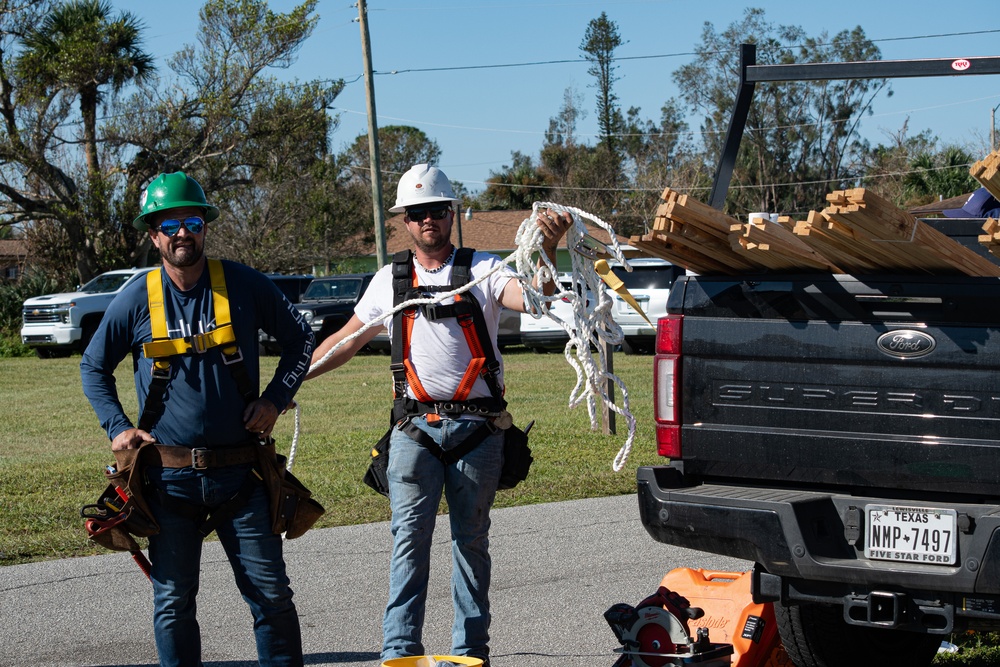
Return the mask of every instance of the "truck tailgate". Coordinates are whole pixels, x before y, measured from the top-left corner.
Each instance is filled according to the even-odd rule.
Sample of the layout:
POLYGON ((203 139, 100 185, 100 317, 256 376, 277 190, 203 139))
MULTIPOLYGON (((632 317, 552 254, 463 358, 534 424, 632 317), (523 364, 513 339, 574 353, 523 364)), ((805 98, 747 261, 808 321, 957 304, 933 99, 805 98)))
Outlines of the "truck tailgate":
POLYGON ((699 279, 696 295, 689 284, 685 298, 682 367, 682 441, 685 473, 704 478, 768 479, 784 483, 843 487, 1000 494, 1000 325, 994 304, 1000 296, 1000 283, 993 279, 951 284, 948 279, 903 282, 825 276, 806 281, 720 281, 714 294, 711 280, 699 279))

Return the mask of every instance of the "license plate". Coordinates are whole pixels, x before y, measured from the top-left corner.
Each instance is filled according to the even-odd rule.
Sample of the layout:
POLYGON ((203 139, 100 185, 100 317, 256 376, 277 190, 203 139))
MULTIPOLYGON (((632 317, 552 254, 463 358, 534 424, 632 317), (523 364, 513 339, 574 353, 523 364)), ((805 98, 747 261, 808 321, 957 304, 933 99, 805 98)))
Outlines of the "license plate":
MULTIPOLYGON (((634 308, 623 299, 618 299, 618 312, 625 314, 637 314, 634 308)), ((641 308, 645 311, 648 307, 649 301, 650 300, 648 296, 633 296, 640 308, 641 308)))
POLYGON ((957 555, 956 510, 884 505, 866 505, 865 556, 870 559, 946 565, 955 565, 957 555))

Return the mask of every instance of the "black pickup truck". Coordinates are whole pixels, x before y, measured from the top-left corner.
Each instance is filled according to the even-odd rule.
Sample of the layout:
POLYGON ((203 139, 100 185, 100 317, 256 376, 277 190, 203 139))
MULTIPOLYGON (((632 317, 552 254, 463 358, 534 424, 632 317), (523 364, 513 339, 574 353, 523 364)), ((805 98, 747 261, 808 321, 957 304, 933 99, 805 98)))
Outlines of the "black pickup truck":
POLYGON ((343 327, 354 313, 354 308, 371 281, 375 273, 346 274, 317 278, 310 283, 301 300, 296 306, 306 321, 313 329, 317 344, 343 327))
MULTIPOLYGON (((962 629, 994 629, 1000 625, 1000 307, 1000 278, 766 273, 758 275, 680 277, 670 292, 667 316, 659 320, 655 366, 657 447, 666 465, 638 468, 637 479, 641 521, 657 541, 748 560, 754 564, 752 591, 756 602, 774 602, 782 642, 796 666, 928 665, 944 637, 962 629)), ((841 79, 838 64, 888 77, 932 61, 828 64, 814 78, 841 79)), ((983 221, 925 221, 950 234, 957 232, 973 242, 983 221)), ((730 176, 721 162, 711 203, 720 209, 730 176)), ((778 80, 775 66, 746 66, 743 79, 778 80)), ((989 58, 989 72, 1000 73, 1000 58, 989 58)), ((743 132, 736 114, 729 135, 743 132)))

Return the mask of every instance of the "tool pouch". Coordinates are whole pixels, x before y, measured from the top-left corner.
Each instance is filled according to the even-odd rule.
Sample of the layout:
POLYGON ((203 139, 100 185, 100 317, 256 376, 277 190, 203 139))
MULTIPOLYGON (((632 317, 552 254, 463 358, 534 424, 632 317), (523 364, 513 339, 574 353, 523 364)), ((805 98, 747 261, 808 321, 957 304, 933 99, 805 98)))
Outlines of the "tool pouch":
POLYGON ((115 451, 116 471, 105 471, 105 476, 109 484, 94 505, 85 506, 81 511, 89 539, 110 550, 131 551, 139 550, 139 546, 133 536, 148 537, 158 533, 160 529, 144 499, 143 468, 144 448, 151 445, 143 444, 141 448, 115 451))
POLYGON ((371 450, 371 460, 368 468, 363 478, 363 482, 377 492, 387 497, 389 494, 387 474, 391 434, 396 425, 392 425, 371 450))
POLYGON ((503 461, 498 489, 509 489, 513 488, 527 477, 533 459, 528 443, 528 435, 516 426, 512 425, 504 430, 503 461))
POLYGON ((286 467, 286 458, 275 451, 273 439, 259 448, 259 467, 269 494, 272 522, 272 529, 275 534, 284 534, 286 539, 294 539, 307 532, 325 511, 322 505, 311 497, 311 493, 286 467))
MULTIPOLYGON (((123 510, 127 515, 125 526, 131 534, 140 537, 147 537, 158 533, 160 529, 144 496, 145 482, 146 453, 156 451, 152 443, 145 443, 138 448, 115 451, 117 472, 104 472, 111 485, 121 488, 129 499, 123 510)), ((113 488, 108 489, 114 493, 113 488)))

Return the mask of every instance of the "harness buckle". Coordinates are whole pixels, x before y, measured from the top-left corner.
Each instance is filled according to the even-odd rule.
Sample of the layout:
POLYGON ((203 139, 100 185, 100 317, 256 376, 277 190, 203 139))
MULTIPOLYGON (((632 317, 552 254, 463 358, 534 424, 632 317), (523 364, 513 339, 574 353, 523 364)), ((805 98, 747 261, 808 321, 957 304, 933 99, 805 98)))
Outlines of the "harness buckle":
POLYGON ((589 234, 585 234, 571 250, 586 258, 593 260, 599 259, 602 255, 607 256, 615 256, 613 250, 606 244, 598 240, 589 234))
POLYGON ((162 366, 154 360, 151 371, 151 376, 153 379, 164 380, 170 380, 170 369, 169 362, 163 364, 162 366))
POLYGON ((192 468, 195 470, 204 470, 208 469, 210 465, 211 451, 205 448, 194 448, 191 450, 192 468))
POLYGON ((205 353, 209 346, 206 342, 208 338, 207 334, 193 334, 185 338, 185 342, 189 344, 190 348, 194 353, 201 354, 205 353))
POLYGON ((423 304, 422 308, 425 318, 429 321, 434 321, 438 319, 438 313, 437 315, 438 308, 436 303, 423 304))
POLYGON ((229 354, 223 349, 222 356, 224 365, 231 365, 237 363, 242 362, 244 359, 241 348, 237 347, 235 354, 229 354))

